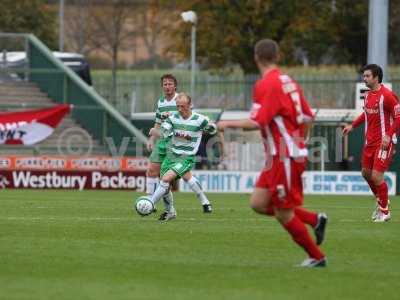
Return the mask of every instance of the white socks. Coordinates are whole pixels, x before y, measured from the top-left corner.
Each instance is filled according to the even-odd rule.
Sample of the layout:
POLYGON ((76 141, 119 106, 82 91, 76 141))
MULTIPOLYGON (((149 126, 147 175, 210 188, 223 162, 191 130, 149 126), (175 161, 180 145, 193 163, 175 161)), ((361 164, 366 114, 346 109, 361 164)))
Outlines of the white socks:
POLYGON ((191 177, 191 179, 187 181, 187 182, 192 190, 194 192, 201 203, 202 205, 209 204, 210 204, 209 200, 207 198, 204 193, 200 184, 196 178, 195 177, 191 177))
POLYGON ((158 177, 147 177, 146 180, 146 192, 150 197, 153 193, 154 194, 155 191, 159 182, 159 181, 158 177))
POLYGON ((170 212, 175 211, 174 204, 173 195, 171 191, 168 192, 168 193, 163 196, 163 201, 165 208, 166 211, 170 212))
MULTIPOLYGON (((170 185, 168 182, 161 181, 156 177, 147 177, 146 182, 146 193, 151 197, 151 201, 155 204, 162 198, 163 198, 166 211, 170 211, 174 210, 174 203, 172 193, 173 192, 169 191, 170 185)), ((204 193, 200 184, 196 178, 192 177, 191 179, 187 181, 188 184, 191 189, 196 195, 202 205, 211 204, 207 198, 204 193)))
MULTIPOLYGON (((155 192, 159 183, 159 178, 157 177, 147 177, 146 180, 146 193, 151 197, 155 192)), ((170 192, 166 194, 163 196, 163 200, 165 208, 166 211, 170 211, 174 210, 174 206, 173 202, 174 202, 172 193, 170 190, 170 192)))
POLYGON ((155 205, 169 190, 170 184, 167 182, 163 182, 165 181, 161 180, 158 186, 153 194, 150 199, 153 203, 155 205))

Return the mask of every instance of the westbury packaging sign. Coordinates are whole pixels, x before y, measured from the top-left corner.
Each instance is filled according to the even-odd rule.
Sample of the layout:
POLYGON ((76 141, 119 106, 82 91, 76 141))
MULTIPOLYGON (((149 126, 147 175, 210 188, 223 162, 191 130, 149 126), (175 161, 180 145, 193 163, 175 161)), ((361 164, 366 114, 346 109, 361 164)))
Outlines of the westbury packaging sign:
POLYGON ((78 157, 48 156, 0 156, 0 189, 71 189, 78 190, 95 189, 118 190, 127 190, 144 191, 146 178, 145 173, 148 162, 147 158, 141 157, 118 157, 100 156, 78 157))
POLYGON ((94 171, 57 171, 15 170, 13 171, 2 171, 0 175, 0 188, 7 189, 71 189, 78 190, 95 189, 118 190, 128 190, 145 191, 145 171, 122 171, 116 172, 94 171))

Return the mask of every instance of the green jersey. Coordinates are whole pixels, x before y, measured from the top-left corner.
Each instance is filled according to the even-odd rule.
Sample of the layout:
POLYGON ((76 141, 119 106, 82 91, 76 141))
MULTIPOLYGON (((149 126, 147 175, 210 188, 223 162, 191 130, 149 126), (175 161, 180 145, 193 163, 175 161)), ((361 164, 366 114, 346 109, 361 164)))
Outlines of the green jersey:
MULTIPOLYGON (((162 114, 168 113, 172 114, 177 112, 176 103, 175 101, 178 95, 176 92, 174 96, 169 102, 164 96, 161 96, 157 103, 156 116, 155 123, 161 125, 166 118, 162 114)), ((167 138, 161 138, 157 140, 157 141, 149 158, 152 163, 157 163, 161 164, 165 158, 166 154, 166 151, 168 147, 169 139, 167 138)))
POLYGON ((176 101, 176 99, 178 95, 176 92, 174 96, 171 100, 168 101, 165 97, 165 96, 160 97, 160 98, 157 103, 156 115, 155 119, 155 123, 160 124, 163 122, 165 113, 173 113, 177 112, 176 101))
POLYGON ((215 127, 211 126, 211 123, 207 117, 201 114, 192 111, 192 115, 188 119, 184 119, 179 113, 175 113, 169 116, 161 126, 161 130, 164 137, 171 137, 169 148, 172 152, 178 155, 183 155, 187 156, 196 154, 200 144, 203 132, 210 132, 215 131, 215 127))

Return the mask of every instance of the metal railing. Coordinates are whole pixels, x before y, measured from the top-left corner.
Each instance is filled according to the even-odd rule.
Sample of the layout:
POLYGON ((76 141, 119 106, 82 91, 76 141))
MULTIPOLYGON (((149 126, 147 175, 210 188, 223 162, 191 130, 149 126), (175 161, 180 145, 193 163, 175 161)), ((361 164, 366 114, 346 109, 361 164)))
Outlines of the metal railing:
MULTIPOLYGON (((106 99, 114 104, 118 110, 125 113, 132 112, 147 112, 154 111, 157 100, 162 93, 159 79, 159 75, 124 71, 117 78, 117 86, 115 95, 111 95, 111 75, 103 72, 93 72, 92 76, 94 88, 106 99)), ((194 103, 196 108, 223 108, 227 110, 248 110, 251 105, 253 84, 258 79, 258 75, 249 75, 243 76, 233 75, 221 76, 211 75, 204 72, 196 80, 194 103)), ((293 76, 302 87, 305 95, 313 108, 349 109, 354 108, 356 93, 357 74, 339 76, 329 75, 293 76)), ((177 73, 179 91, 188 91, 190 87, 190 81, 184 73, 177 73)), ((400 94, 400 74, 395 74, 390 81, 396 94, 400 94)), ((174 73, 174 70, 165 72, 174 73)))

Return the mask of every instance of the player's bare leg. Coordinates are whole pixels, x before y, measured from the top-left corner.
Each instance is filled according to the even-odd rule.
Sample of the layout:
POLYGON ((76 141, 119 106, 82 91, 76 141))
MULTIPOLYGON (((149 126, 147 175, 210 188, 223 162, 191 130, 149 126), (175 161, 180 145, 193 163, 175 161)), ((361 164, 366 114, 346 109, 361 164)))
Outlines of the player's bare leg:
POLYGON ((374 221, 375 222, 385 222, 391 219, 389 208, 388 190, 388 186, 384 180, 384 173, 376 170, 373 170, 371 175, 371 179, 372 181, 376 187, 378 195, 379 200, 378 205, 379 203, 379 207, 377 215, 374 221))
POLYGON ((210 203, 203 190, 199 182, 196 178, 192 176, 191 172, 186 172, 182 178, 186 181, 193 192, 195 193, 203 208, 203 212, 206 213, 210 213, 212 212, 212 208, 210 203))
POLYGON ((250 200, 250 207, 256 212, 260 214, 273 215, 273 211, 268 211, 268 205, 270 201, 270 197, 271 197, 269 192, 268 189, 255 187, 253 191, 250 200))

